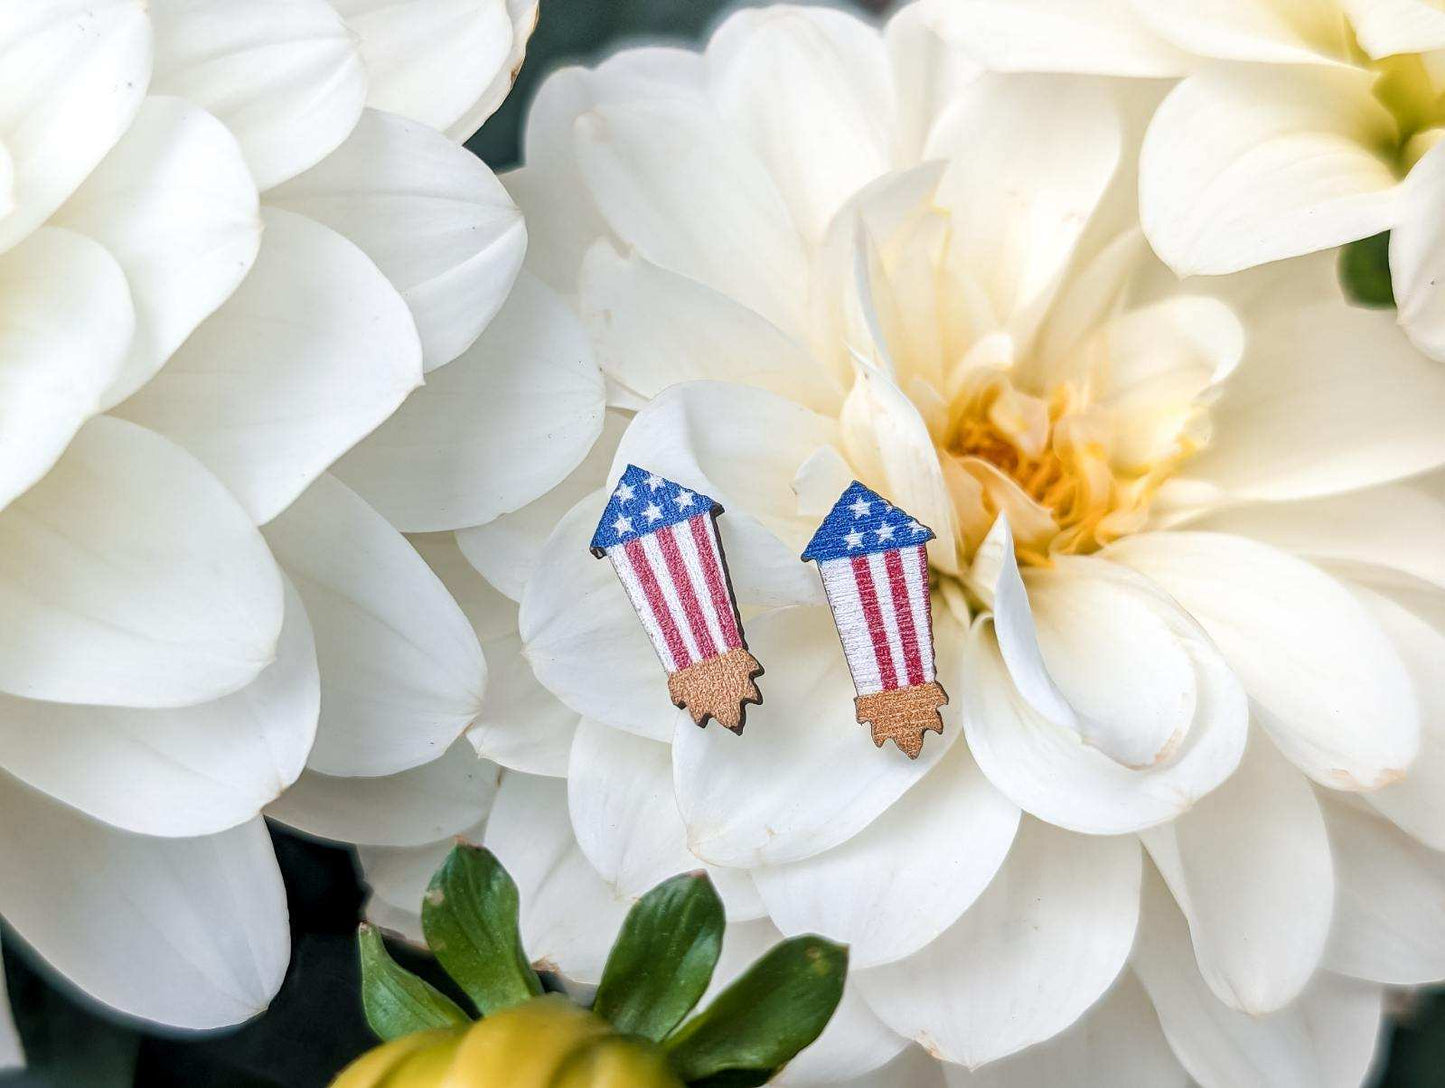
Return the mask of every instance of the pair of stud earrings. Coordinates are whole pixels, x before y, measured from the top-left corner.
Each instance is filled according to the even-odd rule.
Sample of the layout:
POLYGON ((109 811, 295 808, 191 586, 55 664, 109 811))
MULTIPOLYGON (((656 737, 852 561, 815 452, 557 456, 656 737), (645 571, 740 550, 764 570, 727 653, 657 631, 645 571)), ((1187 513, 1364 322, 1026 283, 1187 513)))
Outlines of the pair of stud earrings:
MULTIPOLYGON (((611 494, 590 546, 594 557, 608 556, 668 676, 669 696, 702 727, 710 717, 740 736, 747 704, 763 702, 756 681, 764 669, 747 649, 715 519, 723 510, 712 498, 634 465, 628 465, 611 494)), ((856 720, 869 726, 876 747, 891 739, 909 758, 918 758, 926 731, 943 732, 939 710, 949 699, 936 678, 926 545, 935 535, 929 529, 855 480, 843 492, 800 557, 817 563, 856 692, 856 720)))

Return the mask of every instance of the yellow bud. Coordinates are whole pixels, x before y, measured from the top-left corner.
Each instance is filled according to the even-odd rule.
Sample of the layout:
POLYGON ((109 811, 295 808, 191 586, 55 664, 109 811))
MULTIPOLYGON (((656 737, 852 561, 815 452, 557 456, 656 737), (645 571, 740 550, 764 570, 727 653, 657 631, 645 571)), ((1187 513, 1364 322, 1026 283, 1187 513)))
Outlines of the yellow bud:
POLYGON ((553 1083, 553 1088, 683 1088, 682 1083, 670 1069, 661 1050, 647 1040, 617 1035, 611 1035, 595 1039, 573 1054, 562 1067, 553 1083))
POLYGON ((394 1088, 393 1074, 400 1072, 410 1059, 423 1056, 434 1050, 441 1050, 449 1061, 467 1028, 459 1027, 417 1032, 391 1041, 369 1051, 351 1064, 333 1081, 332 1088, 394 1088))
POLYGON ((443 1088, 548 1088, 557 1070, 572 1053, 590 1040, 610 1033, 611 1025, 559 994, 547 994, 490 1016, 471 1026, 461 1044, 443 1088))

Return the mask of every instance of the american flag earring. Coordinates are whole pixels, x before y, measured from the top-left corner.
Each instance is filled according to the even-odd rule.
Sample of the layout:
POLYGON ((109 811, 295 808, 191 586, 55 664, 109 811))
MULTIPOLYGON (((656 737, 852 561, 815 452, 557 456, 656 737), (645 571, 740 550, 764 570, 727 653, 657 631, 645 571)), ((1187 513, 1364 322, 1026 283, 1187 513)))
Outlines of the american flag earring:
POLYGON ((936 679, 926 543, 935 536, 931 530, 856 481, 844 491, 807 546, 801 559, 817 563, 857 694, 855 705, 857 722, 871 725, 871 737, 878 748, 890 739, 912 760, 920 755, 926 731, 944 732, 939 709, 949 698, 936 679))
POLYGON ((710 717, 740 736, 744 728, 746 704, 763 702, 754 680, 764 670, 746 648, 715 521, 722 508, 713 499, 634 465, 627 466, 613 491, 590 545, 593 556, 609 558, 668 675, 669 693, 675 706, 687 709, 695 723, 704 727, 710 717))

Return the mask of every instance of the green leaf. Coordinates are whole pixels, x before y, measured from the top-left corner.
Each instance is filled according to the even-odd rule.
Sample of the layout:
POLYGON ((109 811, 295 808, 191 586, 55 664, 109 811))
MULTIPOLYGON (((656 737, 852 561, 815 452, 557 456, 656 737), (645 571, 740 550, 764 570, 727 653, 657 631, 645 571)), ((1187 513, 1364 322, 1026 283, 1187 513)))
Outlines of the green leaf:
POLYGON ((1396 304, 1393 290, 1389 260, 1389 231, 1347 244, 1341 248, 1338 263, 1338 275, 1345 294, 1356 305, 1369 308, 1394 308, 1396 304))
POLYGON ((632 907, 608 958, 592 1011, 611 1021, 619 1032, 660 1041, 678 1025, 704 994, 719 956, 725 924, 724 907, 706 873, 697 872, 676 876, 652 889, 632 907))
POLYGON ((785 940, 766 953, 702 1012, 680 1028, 664 1043, 674 1070, 688 1083, 740 1088, 763 1083, 821 1033, 841 1000, 847 969, 847 948, 810 935, 785 940))
POLYGON ((363 1006, 369 1025, 380 1038, 388 1041, 419 1031, 470 1023, 469 1018, 456 1004, 424 980, 401 967, 390 957, 377 930, 367 924, 358 929, 362 982, 363 1006))
POLYGON ((459 842, 432 879, 422 905, 422 929, 432 953, 484 1016, 518 1004, 544 992, 541 982, 526 958, 518 928, 519 900, 516 885, 496 857, 484 848, 459 842))

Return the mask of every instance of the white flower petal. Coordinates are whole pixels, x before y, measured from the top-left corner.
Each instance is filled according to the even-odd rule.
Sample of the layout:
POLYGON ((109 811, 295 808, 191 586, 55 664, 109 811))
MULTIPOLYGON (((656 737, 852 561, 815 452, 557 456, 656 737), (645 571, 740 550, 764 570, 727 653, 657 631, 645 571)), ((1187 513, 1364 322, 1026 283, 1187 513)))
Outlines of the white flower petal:
POLYGON ((25 1065, 25 1059, 22 1043, 14 1022, 5 985, 0 982, 0 1073, 23 1069, 25 1065))
POLYGON ((1414 166, 1402 187, 1397 218, 1390 236, 1389 255, 1392 285, 1400 324, 1417 348, 1438 360, 1445 360, 1445 249, 1445 213, 1441 196, 1445 191, 1445 148, 1437 147, 1427 154, 1414 166))
POLYGON ((1183 75, 1191 65, 1188 55, 1158 36, 1134 10, 1129 0, 944 0, 932 6, 940 34, 955 47, 972 55, 979 63, 994 71, 1091 73, 1110 76, 1163 77, 1183 75))
POLYGON ((835 421, 758 388, 715 382, 690 382, 665 390, 634 417, 619 446, 610 477, 615 478, 627 463, 639 464, 714 497, 726 511, 718 523, 738 603, 775 606, 824 601, 817 574, 797 559, 816 526, 816 518, 800 517, 791 482, 799 466, 820 446, 836 442, 839 430, 835 421))
POLYGON ((835 1082, 833 1088, 923 1088, 946 1088, 944 1065, 920 1047, 910 1046, 903 1053, 883 1067, 857 1077, 835 1082))
POLYGON ((1420 53, 1445 48, 1445 12, 1428 0, 1340 0, 1340 5, 1348 15, 1352 29, 1362 47, 1372 58, 1379 59, 1402 53, 1420 53))
POLYGON ((422 343, 424 366, 428 370, 452 361, 470 346, 500 309, 520 270, 526 247, 526 232, 521 213, 488 167, 475 155, 426 126, 399 116, 368 108, 344 143, 319 164, 266 194, 266 204, 303 214, 332 228, 359 246, 391 281, 411 308, 422 343))
POLYGON ((1018 826, 1020 811, 990 785, 963 744, 955 744, 937 767, 859 833, 825 853, 791 863, 754 869, 753 878, 770 916, 784 933, 818 932, 849 945, 852 971, 910 956, 944 932, 981 894, 1004 862, 1018 826))
POLYGON ((1381 1016, 1382 988, 1322 972, 1294 1004, 1270 1016, 1253 1016, 1233 1010, 1217 1000, 1196 969, 1187 927, 1162 880, 1151 870, 1146 874, 1138 940, 1132 962, 1152 1001, 1167 1039, 1181 1063, 1203 1088, 1357 1088, 1364 1081, 1372 1059, 1381 1016))
POLYGON ((1028 342, 1054 293, 1085 228, 1119 167, 1122 148, 1122 121, 1114 97, 1097 83, 1052 77, 990 75, 972 83, 938 123, 925 155, 950 159, 935 199, 949 211, 953 237, 969 239, 967 245, 950 247, 963 268, 984 291, 1000 321, 1020 346, 1028 342))
POLYGON ((544 686, 581 716, 660 741, 671 740, 677 714, 667 691, 666 674, 610 562, 592 557, 588 550, 598 517, 606 504, 606 491, 581 500, 558 524, 541 549, 536 574, 528 583, 518 616, 524 655, 544 686))
POLYGON ((35 229, 67 198, 121 136, 136 114, 150 82, 153 46, 145 4, 128 0, 56 0, 43 4, 8 4, 0 15, 0 142, 6 150, 5 194, 0 203, 0 251, 4 251, 35 229))
POLYGON ((1403 780, 1365 795, 1365 800, 1413 837, 1437 850, 1445 850, 1445 671, 1440 667, 1445 658, 1445 594, 1438 589, 1398 590, 1382 587, 1376 593, 1358 585, 1351 587, 1392 642, 1410 676, 1420 708, 1421 734, 1420 751, 1403 780))
POLYGON ((421 379, 421 353, 413 319, 396 290, 361 251, 330 228, 290 212, 266 207, 264 240, 254 268, 232 297, 195 331, 159 375, 117 409, 118 414, 168 435, 193 452, 233 489, 260 524, 274 518, 349 448, 391 414, 421 379))
POLYGON ((384 931, 390 936, 407 942, 420 951, 427 948, 419 911, 408 911, 395 906, 378 895, 369 895, 364 905, 363 916, 365 921, 384 931))
POLYGON ((1263 68, 1194 74, 1169 94, 1152 119, 1140 156, 1140 206, 1144 230, 1157 254, 1179 275, 1227 273, 1278 259, 1326 249, 1388 229, 1395 216, 1397 178, 1377 149, 1397 141, 1394 120, 1371 93, 1374 74, 1344 68, 1263 68))
POLYGON ((1445 503, 1412 483, 1377 487, 1309 500, 1236 506, 1216 511, 1189 522, 1189 529, 1233 534, 1257 540, 1319 563, 1360 563, 1397 570, 1445 588, 1445 552, 1439 545, 1445 538, 1445 503))
POLYGON ((1340 12, 1341 5, 1333 0, 1136 0, 1129 0, 1138 17, 1183 49, 1195 54, 1224 59, 1279 63, 1319 64, 1345 55, 1345 24, 1340 12))
POLYGON ((363 880, 373 893, 398 910, 419 915, 428 885, 459 839, 473 843, 480 842, 484 832, 485 820, 456 834, 432 843, 407 847, 361 845, 357 852, 362 868, 363 880))
POLYGON ((326 0, 255 0, 240 7, 229 0, 149 0, 156 41, 155 73, 150 93, 174 95, 192 101, 219 117, 236 135, 259 188, 265 190, 313 166, 342 142, 360 117, 367 93, 367 74, 354 37, 326 0))
POLYGON ((604 416, 602 432, 583 460, 566 479, 540 497, 511 513, 501 515, 485 524, 458 530, 456 536, 459 547, 473 567, 496 589, 520 604, 526 585, 538 565, 544 543, 562 517, 583 498, 605 485, 614 455, 630 416, 618 411, 609 411, 604 416))
POLYGON ((882 35, 850 14, 824 9, 780 5, 735 13, 712 35, 705 53, 710 97, 727 123, 745 139, 777 185, 801 233, 811 241, 819 240, 833 215, 849 196, 890 167, 895 94, 882 35))
POLYGON ((940 938, 910 958, 854 975, 863 995, 883 1021, 944 1060, 976 1067, 1050 1038, 1072 1025, 1116 980, 1133 942, 1139 901, 1140 851, 1132 837, 1074 836, 1033 820, 1024 820, 1003 869, 975 903, 940 938))
POLYGON ((43 479, 0 514, 0 615, 0 689, 12 695, 62 702, 146 707, 183 706, 222 697, 250 683, 273 659, 283 617, 283 579, 258 532, 238 502, 191 456, 159 435, 105 415, 82 428, 59 463, 43 479))
POLYGON ((162 96, 147 97, 127 133, 50 221, 99 240, 122 265, 136 309, 137 326, 126 363, 104 397, 106 407, 119 403, 150 379, 195 328, 230 296, 251 269, 260 245, 262 229, 255 186, 234 136, 211 114, 183 100, 162 96))
POLYGON ((1110 991, 1067 1030, 1022 1052, 973 1071, 949 1064, 943 1068, 949 1088, 1038 1088, 1049 1085, 1068 1085, 1073 1088, 1188 1088, 1191 1082, 1166 1042, 1147 995, 1133 973, 1126 970, 1110 991))
POLYGON ((757 313, 708 286, 657 266, 636 253, 621 257, 605 239, 590 248, 580 271, 579 306, 604 373, 632 392, 648 400, 670 385, 693 380, 717 380, 764 388, 820 412, 835 412, 843 395, 822 364, 801 345, 757 313))
POLYGON ((1420 713, 1404 663, 1380 625, 1339 583, 1315 567, 1268 546, 1228 534, 1171 532, 1142 534, 1123 539, 1104 551, 1107 557, 1135 569, 1157 582, 1202 624, 1250 695, 1253 720, 1265 727, 1288 759, 1315 780, 1334 789, 1371 790, 1401 778, 1419 749, 1420 713))
POLYGON ((484 842, 508 869, 520 893, 522 946, 533 960, 559 970, 575 983, 594 984, 600 980, 606 958, 631 902, 617 897, 578 848, 567 813, 567 785, 560 780, 509 773, 504 777, 489 819, 484 842))
POLYGON ((489 585, 463 557, 453 534, 434 534, 411 537, 412 543, 467 616, 481 644, 487 664, 488 682, 481 710, 464 734, 478 755, 507 768, 531 774, 565 777, 579 717, 541 686, 524 656, 517 622, 518 606, 489 585))
POLYGON ((1261 306, 1245 321, 1251 333, 1245 359, 1222 387, 1220 399, 1210 408, 1211 444, 1186 464, 1179 478, 1205 482, 1224 500, 1281 500, 1334 494, 1400 479, 1445 464, 1445 431, 1437 424, 1445 410, 1445 369, 1418 353, 1400 332, 1390 315, 1345 305, 1338 298, 1298 303, 1291 296, 1325 271, 1325 258, 1288 265, 1282 282, 1269 285, 1271 305, 1261 306), (1357 365, 1362 356, 1372 361, 1367 369, 1357 365))
POLYGON ((579 320, 549 287, 523 274, 504 307, 482 336, 458 359, 432 374, 396 413, 337 465, 336 473, 406 532, 453 529, 485 522, 522 507, 569 476, 601 433, 605 392, 579 320))
POLYGON ((264 822, 259 818, 215 836, 162 840, 128 834, 99 824, 0 775, 0 812, 7 827, 25 827, 25 834, 0 836, 0 909, 9 925, 62 975, 100 1002, 131 1015, 172 1026, 203 1030, 238 1023, 261 1012, 279 988, 287 966, 290 947, 285 894, 264 822))
POLYGON ((782 195, 758 157, 700 103, 675 97, 595 106, 575 119, 576 160, 597 208, 615 233, 653 263, 707 284, 757 312, 787 332, 799 332, 805 327, 800 305, 807 297, 808 269, 804 245, 782 195))
POLYGON ((287 586, 285 619, 274 660, 250 685, 215 702, 170 709, 138 709, 39 702, 0 695, 0 767, 35 788, 95 818, 129 831, 165 837, 213 834, 249 820, 300 775, 315 736, 320 688, 312 634, 299 596, 287 586))
POLYGON ((43 228, 0 256, 0 509, 38 480, 55 464, 78 429, 102 409, 105 390, 122 367, 137 323, 124 271, 106 250, 89 239, 66 229, 43 228))
MULTIPOLYGON (((758 615, 748 623, 749 646, 760 662, 787 662, 760 678, 764 704, 749 708, 745 738, 714 727, 700 730, 686 713, 674 712, 677 723, 673 739, 674 776, 679 806, 688 827, 688 845, 695 854, 715 864, 753 868, 808 858, 843 843, 869 825, 938 763, 960 733, 956 712, 944 710, 944 736, 930 736, 921 757, 913 761, 891 746, 875 752, 866 727, 855 722, 854 690, 836 635, 828 609, 799 607, 758 615)), ((949 641, 949 621, 939 616, 939 657, 957 650, 949 641)))
MULTIPOLYGON (((703 863, 687 847, 687 830, 678 809, 672 782, 672 762, 667 745, 584 719, 576 733, 568 776, 568 805, 575 835, 582 851, 619 898, 636 899, 669 877, 703 868, 703 863)), ((708 870, 732 920, 744 920, 765 914, 746 870, 715 868, 708 870)))
POLYGON ((1393 985, 1412 985, 1435 982, 1445 976, 1445 917, 1436 905, 1445 900, 1445 855, 1420 844, 1383 819, 1357 807, 1327 798, 1321 806, 1327 820, 1336 866, 1337 890, 1333 936, 1323 962, 1325 967, 1345 975, 1393 985))
POLYGON ((266 810, 266 815, 305 833, 340 842, 393 847, 414 847, 449 838, 484 820, 490 808, 499 777, 498 767, 479 758, 465 741, 457 741, 441 757, 407 771, 375 777, 336 777, 309 770, 266 810))
POLYGON ((506 0, 506 6, 511 25, 511 43, 507 56, 495 72, 487 86, 469 109, 447 127, 447 135, 458 141, 468 140, 501 105, 511 91, 524 61, 527 45, 539 21, 540 0, 506 0))
MULTIPOLYGON (((513 25, 505 0, 330 0, 357 38, 368 76, 367 103, 371 107, 408 117, 434 130, 448 130, 474 108, 512 53, 513 25)), ((467 131, 458 135, 464 140, 478 125, 467 131)))
POLYGON ((1048 662, 1034 634, 1031 614, 1008 549, 996 589, 992 627, 978 622, 970 633, 959 685, 965 705, 965 727, 973 754, 994 785, 1028 812, 1059 826, 1087 833, 1115 834, 1155 825, 1179 814, 1233 773, 1243 751, 1248 721, 1246 701, 1237 681, 1196 623, 1152 586, 1096 559, 1061 560, 1059 571, 1032 575, 1046 606, 1048 662), (1138 699, 1171 722, 1165 729, 1133 717, 1130 701, 1138 699), (1100 646, 1134 646, 1134 652, 1114 661, 1100 646), (1119 757, 1133 750, 1155 754, 1132 767, 1119 757), (1155 671, 1155 661, 1176 661, 1175 674, 1155 671), (1096 613, 1081 622, 1077 609, 1093 601, 1096 613), (1086 644, 1073 636, 1080 622, 1093 638, 1086 644), (1138 630, 1115 629, 1126 616, 1134 616, 1138 630), (1169 705, 1188 695, 1186 716, 1169 705), (1103 712, 1082 720, 1076 708, 1103 712), (1063 690, 1053 681, 1054 668, 1067 684, 1063 690), (1132 735, 1138 731, 1151 740, 1141 746, 1132 735))
POLYGON ((1258 1016, 1284 1008, 1298 997, 1319 965, 1330 930, 1335 889, 1329 839, 1310 784, 1258 733, 1237 771, 1218 789, 1170 823, 1142 832, 1141 837, 1188 921, 1200 971, 1219 1000, 1243 1012, 1258 1016))
POLYGON ((314 629, 322 679, 321 720, 309 767, 325 774, 382 776, 420 765, 444 753, 480 709, 488 669, 476 636, 460 608, 410 545, 359 497, 329 475, 323 477, 265 530, 268 542, 303 598, 314 629))

